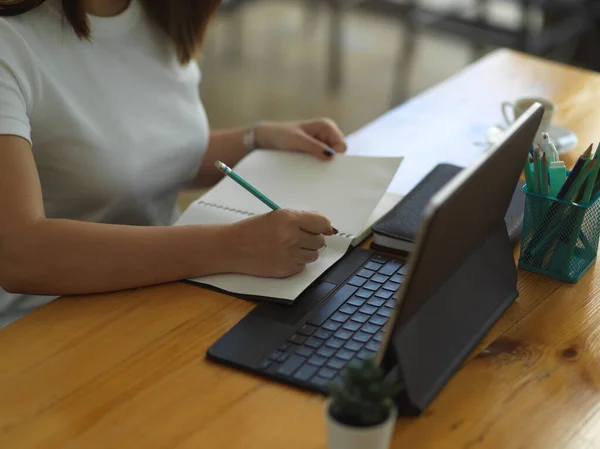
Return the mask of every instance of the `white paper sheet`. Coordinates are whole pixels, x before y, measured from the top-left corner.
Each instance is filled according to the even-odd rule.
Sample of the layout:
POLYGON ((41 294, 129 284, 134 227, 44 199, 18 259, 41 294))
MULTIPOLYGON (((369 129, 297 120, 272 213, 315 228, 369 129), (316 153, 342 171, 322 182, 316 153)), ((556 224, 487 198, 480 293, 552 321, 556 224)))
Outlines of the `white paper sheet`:
MULTIPOLYGON (((305 154, 258 150, 250 153, 233 170, 283 208, 317 211, 328 217, 339 232, 354 235, 360 233, 382 198, 402 161, 402 157, 369 157, 338 155, 332 161, 324 162, 305 154)), ((284 279, 263 278, 238 274, 223 274, 201 277, 192 280, 235 293, 293 300, 328 268, 343 256, 351 242, 351 238, 332 236, 327 238, 327 247, 322 250, 318 261, 309 265, 300 274, 284 279)), ((244 219, 244 215, 226 209, 211 207, 206 204, 216 204, 222 207, 257 214, 269 212, 269 208, 251 195, 229 178, 224 178, 198 201, 194 202, 182 215, 176 225, 229 223, 244 219)))

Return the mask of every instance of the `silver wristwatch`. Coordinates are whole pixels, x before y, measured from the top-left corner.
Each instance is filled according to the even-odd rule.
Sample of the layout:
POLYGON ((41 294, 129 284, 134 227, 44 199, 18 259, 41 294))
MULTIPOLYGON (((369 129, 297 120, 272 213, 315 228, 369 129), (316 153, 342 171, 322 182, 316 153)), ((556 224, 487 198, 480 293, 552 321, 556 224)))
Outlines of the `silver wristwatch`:
POLYGON ((247 153, 252 152, 257 146, 256 131, 261 122, 257 122, 250 127, 243 135, 243 144, 247 153))

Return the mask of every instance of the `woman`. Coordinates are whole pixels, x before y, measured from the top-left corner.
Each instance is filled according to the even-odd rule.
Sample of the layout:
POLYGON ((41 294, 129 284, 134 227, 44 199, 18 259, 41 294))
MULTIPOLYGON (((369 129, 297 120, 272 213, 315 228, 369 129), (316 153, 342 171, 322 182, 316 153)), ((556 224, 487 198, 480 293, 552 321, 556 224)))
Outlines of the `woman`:
POLYGON ((185 185, 212 185, 220 178, 212 163, 219 159, 232 166, 255 147, 311 153, 325 162, 346 149, 341 131, 330 121, 321 119, 294 123, 266 123, 243 129, 210 131, 198 91, 200 73, 195 61, 206 27, 220 2, 209 0, 0 0, 0 73, 0 287, 0 328, 59 295, 93 293, 149 285, 209 274, 231 272, 280 277, 292 275, 316 260, 325 236, 333 233, 328 219, 316 213, 281 210, 229 225, 173 227, 177 194, 185 185))

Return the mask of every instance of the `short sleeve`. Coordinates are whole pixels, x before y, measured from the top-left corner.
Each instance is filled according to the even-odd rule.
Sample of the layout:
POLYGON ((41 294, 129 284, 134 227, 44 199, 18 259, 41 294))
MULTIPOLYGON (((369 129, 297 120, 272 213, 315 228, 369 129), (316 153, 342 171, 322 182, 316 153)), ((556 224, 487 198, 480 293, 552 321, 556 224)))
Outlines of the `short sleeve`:
POLYGON ((34 91, 33 74, 33 69, 27 47, 22 38, 6 20, 0 18, 0 135, 5 134, 20 136, 31 142, 31 130, 29 118, 33 104, 34 91))

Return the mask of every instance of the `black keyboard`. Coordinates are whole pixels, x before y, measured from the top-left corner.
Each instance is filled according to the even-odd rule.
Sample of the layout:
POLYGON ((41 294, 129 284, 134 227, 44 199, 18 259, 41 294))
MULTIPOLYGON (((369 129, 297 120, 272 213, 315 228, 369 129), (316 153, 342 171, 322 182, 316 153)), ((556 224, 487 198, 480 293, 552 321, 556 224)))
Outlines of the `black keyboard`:
POLYGON ((300 324, 292 335, 274 351, 260 362, 259 369, 277 377, 281 377, 322 390, 330 383, 338 381, 342 370, 354 359, 364 360, 375 355, 383 338, 383 329, 395 306, 394 294, 403 283, 406 266, 401 261, 374 254, 329 298, 300 324))

